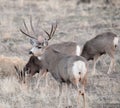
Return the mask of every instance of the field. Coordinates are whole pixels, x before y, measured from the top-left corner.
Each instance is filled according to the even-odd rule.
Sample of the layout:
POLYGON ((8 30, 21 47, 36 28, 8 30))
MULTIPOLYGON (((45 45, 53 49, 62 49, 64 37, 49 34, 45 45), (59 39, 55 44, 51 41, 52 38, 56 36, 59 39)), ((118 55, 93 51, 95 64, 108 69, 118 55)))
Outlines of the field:
MULTIPOLYGON (((20 84, 16 76, 14 65, 17 65, 21 69, 25 64, 28 60, 30 56, 28 53, 32 47, 30 43, 29 44, 29 39, 20 32, 20 28, 25 30, 23 23, 24 18, 30 30, 30 17, 32 15, 33 25, 37 34, 45 36, 47 35, 43 32, 43 28, 44 29, 50 32, 51 24, 57 21, 58 25, 55 35, 50 41, 49 44, 57 43, 65 41, 74 41, 78 42, 82 47, 85 42, 94 37, 98 34, 105 32, 110 31, 116 34, 120 37, 120 0, 112 0, 112 3, 106 5, 103 0, 100 1, 94 0, 89 4, 83 3, 77 4, 77 0, 8 0, 3 0, 5 1, 0 0, 0 108, 58 108, 58 85, 56 81, 52 77, 49 73, 48 78, 49 83, 47 87, 45 87, 45 81, 44 77, 40 82, 40 85, 38 89, 34 89, 36 83, 36 79, 37 75, 33 77, 31 84, 31 88, 27 89, 26 85, 20 84)), ((116 64, 116 72, 113 72, 108 75, 107 72, 110 61, 109 56, 107 55, 102 56, 100 60, 97 64, 97 71, 95 76, 92 76, 91 74, 93 62, 91 60, 89 63, 90 65, 88 77, 88 82, 86 88, 86 99, 87 103, 86 108, 120 108, 120 47, 120 41, 115 54, 116 64)), ((75 89, 71 88, 70 91, 71 92, 70 99, 72 103, 73 108, 77 108, 77 97, 76 99, 77 93, 75 89)), ((66 90, 64 85, 63 92, 64 90, 63 97, 61 108, 65 108, 67 105, 65 95, 66 97, 66 90)), ((82 108, 82 97, 80 101, 80 108, 82 108)))

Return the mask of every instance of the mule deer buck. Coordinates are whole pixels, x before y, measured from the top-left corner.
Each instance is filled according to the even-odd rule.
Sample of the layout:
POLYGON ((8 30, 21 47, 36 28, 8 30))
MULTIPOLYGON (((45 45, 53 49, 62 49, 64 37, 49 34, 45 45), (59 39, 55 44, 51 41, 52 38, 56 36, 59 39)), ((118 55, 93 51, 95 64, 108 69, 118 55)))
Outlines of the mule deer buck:
POLYGON ((92 74, 95 74, 95 71, 96 63, 99 57, 104 54, 108 54, 110 56, 111 60, 111 62, 107 73, 109 74, 112 70, 112 69, 116 67, 114 67, 115 63, 115 57, 114 59, 115 53, 115 48, 116 48, 118 44, 118 40, 119 40, 116 34, 115 34, 111 32, 106 32, 98 35, 94 38, 86 42, 84 46, 82 51, 81 56, 85 57, 87 60, 92 60, 94 61, 93 66, 93 70, 92 74))
MULTIPOLYGON (((50 45, 49 44, 49 40, 52 39, 55 33, 57 26, 57 22, 54 26, 53 24, 52 26, 49 34, 48 32, 44 30, 45 33, 47 34, 48 38, 44 38, 44 36, 37 36, 36 38, 36 34, 32 24, 32 19, 30 19, 30 23, 32 31, 34 34, 34 36, 30 35, 30 33, 26 24, 24 20, 24 25, 27 31, 27 33, 25 33, 21 28, 20 30, 24 35, 29 37, 31 41, 30 42, 33 46, 29 53, 30 54, 32 54, 36 56, 40 56, 44 49, 49 45, 49 47, 49 48, 58 50, 59 52, 70 55, 78 55, 78 57, 81 53, 81 49, 80 45, 75 42, 63 42, 55 44, 50 45)), ((30 76, 30 77, 34 75, 35 74, 37 74, 35 73, 29 72, 30 76)), ((36 72, 38 73, 40 72, 36 72)))
MULTIPOLYGON (((63 42, 63 44, 59 43, 60 44, 53 44, 49 46, 46 46, 46 48, 45 47, 40 49, 42 50, 39 51, 39 56, 37 57, 40 57, 42 53, 43 53, 45 49, 47 50, 50 49, 48 50, 53 50, 53 49, 60 52, 64 54, 71 55, 78 55, 79 57, 81 50, 79 48, 81 47, 77 46, 78 45, 74 42, 63 42), (75 51, 74 46, 75 48, 75 44, 76 46, 77 51, 75 51)), ((41 74, 42 75, 41 78, 47 75, 46 72, 44 75, 44 72, 35 71, 35 74, 33 71, 38 68, 40 68, 36 66, 36 68, 32 68, 31 71, 28 72, 30 76, 30 79, 33 78, 31 77, 37 73, 39 73, 39 74, 38 78, 41 74)), ((49 59, 50 58, 54 59, 54 56, 52 55, 47 55, 49 59)), ((37 89, 39 84, 39 79, 36 87, 37 89)), ((48 82, 46 77, 46 87, 48 85, 47 82, 48 82)), ((28 67, 30 65, 28 64, 27 63, 25 67, 28 67)), ((44 71, 46 71, 45 69, 44 71)))
MULTIPOLYGON (((49 47, 47 47, 41 55, 40 57, 35 56, 31 56, 28 63, 27 64, 25 68, 26 70, 24 71, 31 71, 32 69, 32 73, 35 73, 39 71, 40 70, 47 70, 46 72, 50 72, 54 79, 59 83, 60 93, 61 95, 62 91, 62 84, 65 83, 66 83, 69 88, 70 83, 71 84, 78 90, 79 95, 82 95, 84 103, 84 108, 85 108, 85 92, 84 88, 86 83, 88 67, 87 61, 82 57, 81 56, 71 55, 62 54, 62 53, 55 50, 56 49, 52 49, 49 47), (82 86, 82 92, 79 88, 79 82, 81 82, 82 86)), ((70 105, 69 97, 69 93, 68 96, 68 102, 70 105)), ((61 101, 61 96, 59 101, 60 103, 61 101)), ((46 71, 42 71, 44 72, 46 71)))
MULTIPOLYGON (((24 20, 24 25, 27 31, 27 33, 25 33, 21 28, 20 30, 24 35, 30 38, 30 42, 33 46, 29 53, 30 54, 34 54, 35 56, 39 56, 44 48, 46 48, 49 44, 49 39, 50 41, 53 37, 57 28, 57 22, 54 26, 53 23, 50 31, 50 33, 49 33, 45 30, 43 31, 47 34, 48 38, 45 38, 45 36, 38 36, 35 32, 35 31, 32 24, 32 19, 30 19, 30 23, 32 31, 34 34, 34 36, 30 35, 30 33, 26 24, 24 20), (37 37, 35 36, 37 35, 37 37)), ((49 47, 53 48, 57 48, 60 52, 62 52, 66 54, 69 54, 78 55, 78 57, 81 53, 81 48, 79 44, 75 42, 62 42, 58 44, 54 44, 49 47)))

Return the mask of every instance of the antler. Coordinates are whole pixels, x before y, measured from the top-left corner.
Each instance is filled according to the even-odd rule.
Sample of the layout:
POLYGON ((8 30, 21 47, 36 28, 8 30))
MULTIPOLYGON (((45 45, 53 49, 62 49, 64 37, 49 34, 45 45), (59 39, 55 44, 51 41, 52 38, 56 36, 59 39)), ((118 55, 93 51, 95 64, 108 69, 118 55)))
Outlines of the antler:
POLYGON ((34 34, 35 34, 35 32, 32 22, 32 17, 30 15, 30 22, 31 28, 34 34))
POLYGON ((38 39, 26 33, 21 29, 20 30, 21 32, 27 36, 33 39, 37 40, 38 39))
POLYGON ((54 28, 53 23, 52 25, 50 33, 48 33, 48 32, 44 30, 44 31, 48 36, 48 40, 49 40, 53 37, 57 27, 57 22, 54 28))
POLYGON ((23 23, 25 28, 27 31, 27 33, 25 32, 21 29, 20 30, 23 34, 33 39, 37 40, 36 36, 37 38, 37 36, 34 29, 32 22, 32 17, 30 15, 30 24, 32 31, 36 37, 35 37, 31 35, 30 34, 27 26, 24 19, 23 18, 23 23))

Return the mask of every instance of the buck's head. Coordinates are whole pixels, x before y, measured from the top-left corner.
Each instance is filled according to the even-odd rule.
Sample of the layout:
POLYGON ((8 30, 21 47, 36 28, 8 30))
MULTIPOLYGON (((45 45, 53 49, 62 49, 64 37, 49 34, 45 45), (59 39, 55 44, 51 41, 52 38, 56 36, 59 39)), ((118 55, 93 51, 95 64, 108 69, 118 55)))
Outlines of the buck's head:
POLYGON ((32 54, 36 56, 42 55, 40 54, 43 52, 43 48, 44 49, 48 46, 49 42, 49 40, 53 37, 57 27, 57 23, 54 25, 52 25, 50 33, 48 33, 48 32, 44 30, 44 31, 47 35, 47 37, 43 36, 41 36, 34 30, 32 22, 32 17, 30 20, 30 24, 32 32, 32 34, 33 34, 35 35, 31 35, 24 20, 23 21, 25 27, 27 31, 27 33, 25 32, 21 29, 20 30, 24 35, 29 37, 30 39, 30 43, 32 46, 31 51, 30 49, 29 54, 32 54))

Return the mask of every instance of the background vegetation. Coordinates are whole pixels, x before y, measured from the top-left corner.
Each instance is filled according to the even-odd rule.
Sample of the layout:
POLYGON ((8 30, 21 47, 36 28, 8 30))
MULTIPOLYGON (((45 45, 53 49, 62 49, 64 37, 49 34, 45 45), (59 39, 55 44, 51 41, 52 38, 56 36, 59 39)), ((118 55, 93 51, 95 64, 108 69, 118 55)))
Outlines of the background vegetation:
MULTIPOLYGON (((0 0, 0 108, 57 108, 58 102, 57 93, 58 95, 58 85, 56 81, 49 74, 48 77, 49 83, 46 90, 45 87, 45 82, 43 78, 40 83, 40 87, 36 90, 34 90, 36 80, 35 76, 32 80, 32 88, 26 89, 26 85, 21 85, 18 81, 13 67, 15 64, 21 68, 26 62, 30 56, 28 52, 32 46, 29 44, 29 39, 22 34, 19 30, 21 28, 25 30, 23 23, 24 18, 28 26, 30 26, 29 23, 30 16, 32 16, 34 28, 38 34, 46 36, 42 29, 44 29, 49 31, 52 23, 58 22, 58 27, 56 33, 54 37, 50 42, 50 44, 56 43, 64 41, 74 41, 78 42, 82 46, 88 40, 94 37, 98 34, 103 32, 110 31, 115 33, 120 37, 120 1, 118 0, 57 0, 4 0, 0 0)), ((108 67, 110 61, 108 56, 103 56, 97 65, 97 75, 91 77, 91 69, 90 67, 88 78, 88 83, 86 87, 87 108, 120 108, 120 64, 120 42, 115 54, 116 62, 116 72, 107 75, 107 71, 108 67)), ((77 92, 71 88, 71 100, 73 104, 73 108, 76 108, 76 98, 77 92)), ((66 106, 65 99, 65 93, 64 91, 62 104, 61 108, 63 108, 66 106)), ((90 62, 90 66, 92 66, 92 62, 90 62)), ((82 98, 81 100, 81 107, 82 105, 82 98)), ((65 92, 65 86, 64 89, 65 92)))

